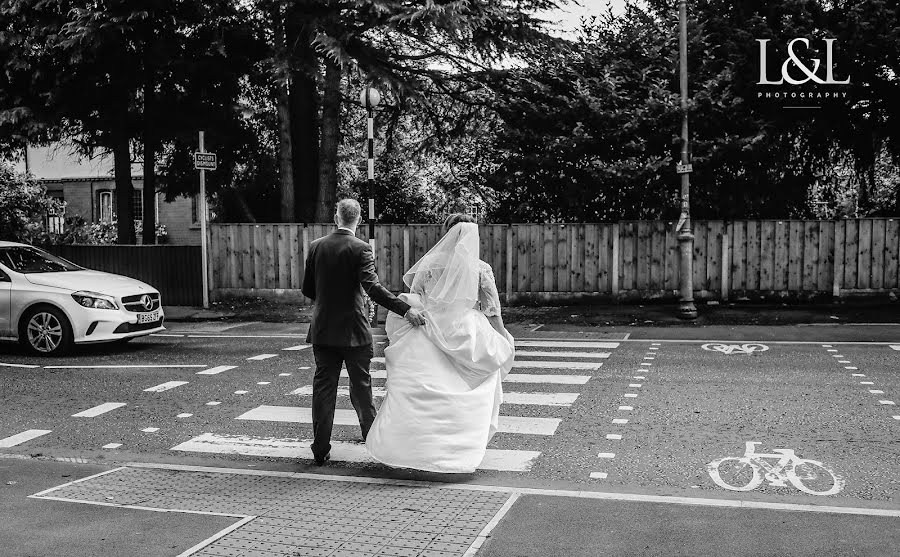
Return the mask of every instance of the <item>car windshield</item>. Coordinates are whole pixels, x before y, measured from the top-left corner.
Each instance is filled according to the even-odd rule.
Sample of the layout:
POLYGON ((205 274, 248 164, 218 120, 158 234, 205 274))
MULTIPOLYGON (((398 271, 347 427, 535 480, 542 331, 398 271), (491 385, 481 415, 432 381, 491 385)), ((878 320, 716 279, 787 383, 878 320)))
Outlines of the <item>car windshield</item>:
POLYGON ((63 259, 52 255, 36 248, 20 246, 0 248, 0 263, 13 271, 26 274, 34 273, 77 271, 83 268, 63 259))

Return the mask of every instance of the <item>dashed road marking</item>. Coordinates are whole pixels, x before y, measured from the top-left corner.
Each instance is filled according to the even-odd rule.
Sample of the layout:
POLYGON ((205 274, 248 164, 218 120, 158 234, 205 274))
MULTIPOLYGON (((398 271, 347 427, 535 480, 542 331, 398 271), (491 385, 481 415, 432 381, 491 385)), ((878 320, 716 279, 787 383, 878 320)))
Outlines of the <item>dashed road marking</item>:
POLYGON ((249 391, 243 390, 237 390, 239 391, 235 391, 234 394, 241 395, 245 394, 249 391))
POLYGON ((7 448, 15 446, 50 433, 53 431, 51 430, 32 429, 1 439, 0 440, 0 448, 7 448))
POLYGON ((618 407, 618 410, 623 411, 631 411, 633 410, 633 406, 632 406, 623 405, 618 407))
POLYGON ((852 366, 845 366, 845 369, 852 370, 858 370, 858 367, 852 366))
POLYGON ((644 376, 639 376, 637 375, 632 377, 635 379, 642 380, 646 379, 646 377, 644 376))
POLYGON ((879 400, 879 403, 883 405, 895 405, 895 402, 890 400, 879 400))
POLYGON ((614 424, 626 424, 630 421, 628 419, 624 419, 616 418, 618 419, 613 419, 612 422, 614 424))
MULTIPOLYGON (((224 454, 238 454, 254 456, 313 459, 310 447, 311 439, 280 439, 205 433, 170 449, 176 451, 224 454)), ((535 451, 507 450, 487 449, 485 458, 477 468, 488 470, 526 472, 530 470, 534 461, 542 453, 535 451)), ((331 457, 333 461, 361 463, 375 462, 368 454, 363 444, 339 441, 332 441, 331 457)))
POLYGON ((87 417, 89 418, 98 416, 121 407, 126 406, 126 403, 105 403, 72 415, 72 417, 87 417))
POLYGON ((618 434, 607 434, 605 439, 612 440, 618 440, 622 439, 622 435, 618 434))
POLYGON ((279 376, 282 377, 287 377, 293 375, 290 373, 280 373, 279 376))
POLYGON ((216 406, 221 404, 221 402, 219 401, 210 401, 206 403, 205 404, 205 405, 212 406, 216 406))
POLYGON ((213 367, 196 373, 198 374, 203 375, 215 375, 236 368, 238 366, 221 365, 223 366, 219 366, 213 367))
POLYGON ((277 354, 259 354, 261 355, 254 356, 246 359, 249 361, 259 361, 269 359, 277 356, 277 354))
POLYGON ((636 398, 638 395, 634 393, 625 393, 623 396, 627 398, 636 398))
POLYGON ((101 447, 104 449, 116 449, 122 446, 122 443, 110 443, 101 447))
POLYGON ((143 432, 149 433, 153 433, 159 431, 160 428, 154 427, 148 427, 141 430, 143 432))
POLYGON ((151 387, 147 388, 142 391, 146 392, 163 392, 190 383, 186 381, 170 381, 151 387))
POLYGON ((297 351, 304 350, 310 348, 311 345, 305 344, 301 344, 299 345, 293 346, 282 349, 284 351, 297 351))
POLYGON ((7 363, 0 362, 0 367, 4 367, 23 368, 31 369, 40 367, 41 366, 29 364, 7 363))
POLYGON ((858 383, 861 385, 874 385, 874 383, 870 381, 862 381, 858 383))
POLYGON ((193 414, 191 413, 181 413, 176 416, 178 418, 187 418, 193 416, 193 414))
POLYGON ((607 452, 602 452, 598 454, 598 458, 603 458, 610 459, 615 458, 615 453, 607 452))
POLYGON ((632 383, 628 385, 630 389, 631 388, 641 388, 643 384, 639 383, 632 383))
POLYGON ((258 385, 267 385, 271 383, 272 382, 267 381, 263 381, 261 382, 257 382, 258 385))
POLYGON ((45 366, 45 369, 157 369, 180 368, 204 368, 208 366, 204 364, 143 364, 131 364, 127 365, 67 365, 45 366))
POLYGON ((608 474, 604 472, 591 472, 589 476, 593 479, 606 479, 608 476, 608 474))
POLYGON ((853 377, 866 377, 866 375, 865 374, 855 373, 850 375, 853 377))

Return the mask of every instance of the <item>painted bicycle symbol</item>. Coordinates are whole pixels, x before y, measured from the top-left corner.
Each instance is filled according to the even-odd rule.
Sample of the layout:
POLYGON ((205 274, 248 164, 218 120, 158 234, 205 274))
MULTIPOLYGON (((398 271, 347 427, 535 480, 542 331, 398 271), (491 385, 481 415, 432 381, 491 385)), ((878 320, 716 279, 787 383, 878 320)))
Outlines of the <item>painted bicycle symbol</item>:
POLYGON ((762 484, 763 479, 767 480, 770 486, 784 487, 788 481, 797 489, 811 495, 833 495, 838 493, 844 488, 844 479, 818 461, 796 457, 793 449, 775 449, 773 454, 756 453, 755 448, 761 442, 746 442, 745 454, 741 457, 726 457, 710 462, 707 467, 710 476, 719 487, 734 491, 752 491, 762 484), (765 459, 777 459, 777 463, 773 464, 765 459))
POLYGON ((754 343, 740 344, 707 343, 702 345, 703 350, 721 352, 727 355, 729 355, 736 353, 751 354, 754 352, 761 352, 766 351, 770 348, 763 344, 754 343))

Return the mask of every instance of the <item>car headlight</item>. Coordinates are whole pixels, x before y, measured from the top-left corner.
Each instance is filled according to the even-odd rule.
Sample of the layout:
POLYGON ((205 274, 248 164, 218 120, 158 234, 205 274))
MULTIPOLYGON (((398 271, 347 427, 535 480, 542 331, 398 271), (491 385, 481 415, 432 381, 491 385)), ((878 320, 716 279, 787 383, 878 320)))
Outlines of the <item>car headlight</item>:
POLYGON ((118 307, 115 301, 112 297, 98 293, 92 292, 80 291, 72 294, 73 299, 80 305, 87 308, 117 310, 118 307))

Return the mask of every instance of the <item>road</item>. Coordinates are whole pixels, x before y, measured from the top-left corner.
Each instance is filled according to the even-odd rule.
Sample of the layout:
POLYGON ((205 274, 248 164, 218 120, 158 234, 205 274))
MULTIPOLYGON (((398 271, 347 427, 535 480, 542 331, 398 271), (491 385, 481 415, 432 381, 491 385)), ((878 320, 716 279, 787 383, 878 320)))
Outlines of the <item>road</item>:
MULTIPOLYGON (((173 325, 168 332, 120 346, 87 347, 60 359, 30 358, 11 346, 0 347, 0 387, 4 396, 0 430, 1 480, 34 487, 29 495, 96 473, 99 463, 110 479, 133 470, 112 468, 133 462, 157 468, 135 468, 134 483, 144 474, 200 474, 199 467, 254 472, 241 479, 307 474, 375 482, 426 482, 419 485, 509 497, 485 515, 485 524, 471 538, 450 538, 450 545, 420 548, 426 555, 481 548, 478 555, 775 554, 833 554, 889 555, 900 542, 898 491, 900 484, 900 328, 894 326, 655 328, 604 328, 584 333, 562 327, 517 332, 517 364, 506 383, 500 433, 491 441, 486 459, 475 474, 450 477, 389 469, 366 458, 348 396, 340 397, 332 466, 310 466, 312 355, 301 325, 211 322, 173 325), (72 466, 68 479, 53 477, 47 466, 72 466)), ((182 537, 178 551, 153 544, 159 555, 174 555, 206 539, 220 524, 195 529, 193 522, 178 526, 196 535, 182 537)), ((257 501, 216 501, 229 517, 267 516, 257 501)), ((256 554, 220 545, 248 531, 249 524, 194 554, 256 554)), ((40 516, 43 500, 27 499, 20 514, 40 516)), ((260 554, 291 554, 287 544, 252 549, 260 554)), ((0 534, 0 542, 15 548, 21 529, 0 534)), ((381 550, 353 546, 361 555, 392 554, 386 541, 381 550)), ((384 364, 374 363, 375 387, 384 387, 384 364)), ((183 499, 158 502, 159 508, 185 510, 183 499)), ((87 488, 61 499, 91 501, 87 488)), ((379 357, 387 339, 377 336, 379 357)), ((341 555, 349 546, 322 554, 341 555)), ((94 501, 119 504, 116 498, 94 501)))

